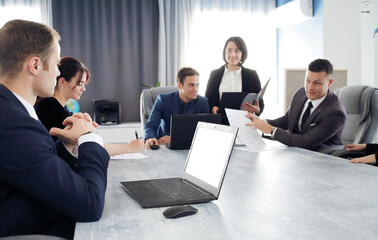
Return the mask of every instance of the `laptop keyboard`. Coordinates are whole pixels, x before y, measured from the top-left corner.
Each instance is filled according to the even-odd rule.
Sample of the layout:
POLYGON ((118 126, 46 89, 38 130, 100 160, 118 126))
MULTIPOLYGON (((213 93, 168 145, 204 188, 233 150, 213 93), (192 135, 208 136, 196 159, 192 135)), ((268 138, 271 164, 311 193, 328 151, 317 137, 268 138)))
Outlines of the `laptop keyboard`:
POLYGON ((208 195, 187 184, 185 184, 182 180, 178 179, 176 180, 178 181, 172 181, 172 179, 160 179, 162 180, 152 182, 154 186, 172 199, 176 200, 183 199, 200 199, 204 197, 209 196, 208 195))

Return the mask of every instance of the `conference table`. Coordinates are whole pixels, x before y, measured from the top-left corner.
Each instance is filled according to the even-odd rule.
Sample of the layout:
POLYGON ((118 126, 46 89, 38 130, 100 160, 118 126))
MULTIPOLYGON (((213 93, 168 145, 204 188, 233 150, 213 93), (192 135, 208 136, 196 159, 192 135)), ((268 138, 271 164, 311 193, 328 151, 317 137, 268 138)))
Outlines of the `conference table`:
POLYGON ((173 219, 166 219, 162 213, 167 207, 142 209, 121 186, 120 181, 126 181, 180 176, 184 169, 188 150, 171 150, 162 146, 158 151, 146 150, 141 152, 148 157, 144 159, 109 160, 108 181, 104 211, 101 219, 96 222, 76 224, 74 239, 149 239, 177 239, 181 240, 190 239, 291 239, 354 239, 378 239, 378 168, 370 165, 349 163, 347 160, 303 149, 275 144, 269 144, 259 152, 251 152, 241 148, 234 148, 218 201, 200 204, 191 204, 200 211, 194 215, 173 219))

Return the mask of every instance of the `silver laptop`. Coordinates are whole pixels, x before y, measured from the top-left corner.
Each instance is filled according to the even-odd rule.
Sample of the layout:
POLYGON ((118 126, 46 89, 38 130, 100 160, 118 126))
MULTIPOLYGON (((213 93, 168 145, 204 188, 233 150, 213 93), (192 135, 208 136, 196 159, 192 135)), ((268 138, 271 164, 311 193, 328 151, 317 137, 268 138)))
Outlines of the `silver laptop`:
POLYGON ((185 169, 180 178, 169 178, 122 182, 121 183, 125 190, 144 208, 159 207, 186 204, 207 202, 218 199, 225 174, 233 148, 238 129, 239 128, 228 126, 203 122, 199 122, 197 126, 187 158, 185 169))

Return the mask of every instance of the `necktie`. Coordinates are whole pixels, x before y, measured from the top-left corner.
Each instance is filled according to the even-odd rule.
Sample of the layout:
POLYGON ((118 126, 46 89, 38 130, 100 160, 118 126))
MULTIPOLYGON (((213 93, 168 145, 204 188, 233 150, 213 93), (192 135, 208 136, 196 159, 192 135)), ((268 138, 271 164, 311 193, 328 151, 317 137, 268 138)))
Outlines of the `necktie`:
POLYGON ((313 106, 311 100, 308 104, 308 105, 303 115, 301 123, 301 129, 303 129, 304 124, 310 115, 311 109, 313 106))

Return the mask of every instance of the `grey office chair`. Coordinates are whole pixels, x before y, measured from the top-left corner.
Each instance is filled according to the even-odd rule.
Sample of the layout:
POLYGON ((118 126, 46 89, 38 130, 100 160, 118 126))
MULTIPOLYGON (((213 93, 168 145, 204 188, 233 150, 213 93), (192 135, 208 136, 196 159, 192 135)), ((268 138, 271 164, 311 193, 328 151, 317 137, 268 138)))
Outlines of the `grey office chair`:
POLYGON ((377 133, 378 121, 378 89, 370 86, 362 85, 357 85, 353 86, 348 86, 335 90, 335 93, 339 98, 345 107, 347 112, 346 125, 343 131, 341 139, 343 146, 333 146, 329 148, 321 150, 321 152, 341 157, 355 157, 352 155, 357 155, 362 153, 354 153, 348 152, 342 148, 345 144, 372 143, 375 141, 377 133))
POLYGON ((169 93, 177 90, 179 89, 175 86, 170 86, 166 87, 159 87, 147 89, 144 89, 140 97, 140 116, 142 128, 142 132, 144 132, 144 126, 148 119, 151 112, 153 106, 157 97, 160 93, 169 93))

